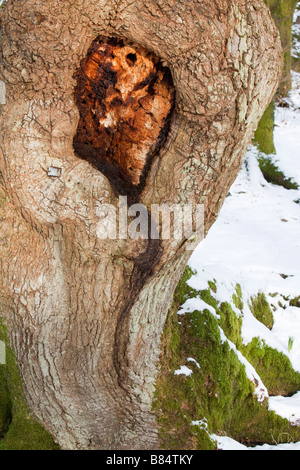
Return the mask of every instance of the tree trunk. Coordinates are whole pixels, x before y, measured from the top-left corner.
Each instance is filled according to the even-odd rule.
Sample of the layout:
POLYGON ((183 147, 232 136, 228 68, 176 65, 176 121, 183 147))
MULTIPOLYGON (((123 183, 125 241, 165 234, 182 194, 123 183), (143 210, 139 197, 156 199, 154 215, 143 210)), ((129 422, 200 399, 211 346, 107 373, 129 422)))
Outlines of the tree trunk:
POLYGON ((0 116, 0 167, 1 171, 0 198, 1 239, 0 309, 19 363, 29 406, 64 449, 154 449, 159 445, 151 406, 160 349, 160 338, 173 293, 191 253, 187 239, 156 239, 152 237, 103 239, 98 235, 102 209, 106 203, 118 209, 120 195, 128 197, 128 204, 140 202, 150 211, 152 204, 204 204, 205 234, 210 228, 238 172, 248 145, 259 120, 277 88, 280 74, 280 40, 268 10, 262 0, 123 1, 85 0, 60 1, 8 0, 1 11, 0 77, 7 89, 0 116), (123 95, 129 86, 127 67, 136 67, 138 75, 126 100, 123 95), (152 78, 141 79, 146 62, 152 78), (148 140, 140 141, 148 128, 152 129, 148 140), (163 81, 168 68, 173 82, 163 81))

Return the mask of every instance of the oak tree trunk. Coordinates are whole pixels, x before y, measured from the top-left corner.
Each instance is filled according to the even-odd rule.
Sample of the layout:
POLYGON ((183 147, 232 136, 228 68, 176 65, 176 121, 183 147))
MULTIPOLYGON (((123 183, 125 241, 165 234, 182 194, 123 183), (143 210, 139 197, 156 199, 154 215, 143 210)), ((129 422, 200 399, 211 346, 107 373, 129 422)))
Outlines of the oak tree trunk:
POLYGON ((120 195, 128 197, 128 204, 139 202, 150 210, 152 204, 205 204, 205 234, 215 220, 226 195, 238 172, 248 145, 259 120, 277 88, 280 74, 280 45, 279 36, 263 0, 136 0, 81 0, 63 1, 8 0, 0 14, 0 78, 7 91, 0 108, 0 213, 1 233, 0 312, 8 328, 11 344, 16 353, 30 408, 64 449, 151 449, 159 447, 155 418, 150 411, 160 350, 160 338, 173 293, 191 253, 186 239, 117 238, 103 240, 99 235, 99 216, 104 203, 118 208, 120 195))

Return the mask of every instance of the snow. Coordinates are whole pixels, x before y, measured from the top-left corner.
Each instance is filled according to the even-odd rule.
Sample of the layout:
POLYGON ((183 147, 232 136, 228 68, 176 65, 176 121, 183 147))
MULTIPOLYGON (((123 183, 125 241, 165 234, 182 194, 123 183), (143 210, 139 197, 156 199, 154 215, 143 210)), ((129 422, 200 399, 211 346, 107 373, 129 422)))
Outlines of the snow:
POLYGON ((234 440, 226 436, 218 436, 214 434, 210 436, 212 440, 217 442, 218 448, 218 449, 227 450, 247 450, 246 446, 245 446, 234 440))
POLYGON ((211 439, 217 442, 218 449, 227 450, 285 450, 300 450, 300 442, 296 443, 288 444, 278 444, 270 445, 266 444, 259 446, 252 447, 248 447, 226 436, 218 436, 214 434, 210 435, 211 439))
MULTIPOLYGON (((217 292, 216 297, 220 302, 231 301, 237 282, 241 285, 244 303, 242 333, 243 341, 246 345, 255 337, 288 356, 294 369, 300 372, 300 309, 289 305, 289 300, 300 296, 300 190, 289 190, 267 183, 258 167, 258 149, 253 144, 249 149, 238 177, 233 185, 216 222, 209 232, 207 237, 197 248, 190 258, 189 265, 196 273, 187 283, 197 290, 206 289, 208 281, 216 280, 217 292), (264 292, 269 303, 274 306, 274 327, 270 330, 254 318, 247 303, 260 292, 264 292)), ((300 185, 300 74, 293 73, 293 89, 288 98, 289 108, 276 107, 274 139, 276 151, 273 161, 286 176, 291 178, 300 185)), ((281 416, 290 420, 293 425, 300 425, 300 391, 291 397, 268 397, 269 408, 281 416)), ((222 340, 228 342, 246 368, 247 376, 257 384, 256 392, 259 400, 269 396, 267 390, 253 368, 226 337, 221 329, 222 340)), ((187 301, 181 308, 180 314, 206 308, 215 316, 217 312, 198 297, 187 301)), ((213 436, 211 438, 217 440, 219 448, 227 450, 249 450, 245 446, 225 436, 213 436)), ((300 450, 300 443, 290 444, 277 444, 254 447, 255 450, 300 450)))
POLYGON ((293 20, 294 25, 293 26, 293 35, 294 39, 293 41, 292 56, 296 57, 300 57, 300 40, 299 42, 300 34, 300 5, 298 2, 297 8, 296 8, 293 20))
POLYGON ((183 315, 186 313, 194 312, 195 310, 202 311, 206 309, 209 310, 210 313, 218 318, 219 318, 219 315, 217 314, 215 309, 204 301, 199 297, 194 297, 196 298, 191 298, 186 301, 181 307, 181 308, 178 312, 177 311, 178 315, 183 315))
POLYGON ((191 425, 195 426, 199 426, 202 430, 203 429, 207 430, 208 424, 207 419, 205 418, 202 420, 193 421, 192 420, 191 425))
POLYGON ((269 402, 269 409, 274 411, 282 417, 287 419, 294 425, 300 425, 300 391, 291 397, 286 397, 278 396, 270 397, 269 402))
POLYGON ((186 366, 182 365, 184 366, 179 367, 181 368, 177 370, 175 370, 174 375, 182 375, 189 376, 194 372, 186 366))
MULTIPOLYGON (((242 169, 227 198, 217 221, 211 229, 206 239, 197 247, 190 260, 190 266, 197 271, 197 275, 189 283, 192 287, 199 288, 199 282, 205 289, 207 285, 207 273, 218 282, 225 291, 231 290, 234 283, 239 282, 248 296, 255 295, 261 290, 267 293, 277 293, 295 296, 299 295, 300 266, 298 261, 300 257, 299 223, 300 217, 300 205, 293 202, 300 197, 300 190, 289 190, 267 183, 260 172, 257 160, 257 149, 253 146, 248 153, 242 169), (280 274, 288 275, 285 280, 280 274), (206 272, 201 272, 204 265, 206 272)), ((300 152, 300 138, 297 146, 294 153, 300 152)), ((298 132, 300 136, 300 118, 298 132)))
POLYGON ((230 347, 237 355, 240 362, 244 364, 247 377, 252 382, 256 385, 255 390, 255 394, 259 402, 263 402, 265 398, 268 398, 268 391, 261 379, 254 368, 241 353, 241 352, 237 350, 236 346, 227 338, 220 327, 221 339, 223 341, 227 341, 230 347))

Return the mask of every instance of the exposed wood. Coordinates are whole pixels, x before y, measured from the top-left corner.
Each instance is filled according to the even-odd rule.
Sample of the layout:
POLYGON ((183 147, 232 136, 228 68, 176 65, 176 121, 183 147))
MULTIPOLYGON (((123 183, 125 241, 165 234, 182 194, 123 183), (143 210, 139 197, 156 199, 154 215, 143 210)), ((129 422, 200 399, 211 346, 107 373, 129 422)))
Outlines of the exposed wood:
POLYGON ((163 67, 158 57, 139 46, 131 44, 127 41, 100 37, 94 41, 76 76, 78 84, 75 91, 75 99, 80 112, 80 120, 74 142, 75 150, 79 156, 86 159, 109 177, 120 191, 130 191, 131 186, 140 187, 153 156, 157 154, 165 142, 169 130, 171 113, 174 107, 175 93, 170 72, 167 68, 163 67))

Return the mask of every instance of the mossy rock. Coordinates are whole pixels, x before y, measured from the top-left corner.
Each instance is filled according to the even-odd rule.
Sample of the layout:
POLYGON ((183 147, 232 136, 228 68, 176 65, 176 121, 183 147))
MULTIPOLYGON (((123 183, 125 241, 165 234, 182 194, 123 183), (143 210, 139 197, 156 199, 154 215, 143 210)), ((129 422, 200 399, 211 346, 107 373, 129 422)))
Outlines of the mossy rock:
POLYGON ((220 316, 220 326, 224 332, 227 338, 235 344, 239 348, 242 342, 241 340, 241 336, 242 316, 238 316, 233 309, 229 302, 223 302, 220 306, 218 312, 220 316))
POLYGON ((254 317, 263 324, 269 329, 271 330, 273 326, 274 322, 273 313, 264 293, 258 293, 257 296, 251 298, 250 309, 254 317))
POLYGON ((300 390, 300 374, 293 369, 289 358, 282 353, 266 345, 264 341, 258 338, 253 338, 249 344, 243 348, 242 352, 255 368, 268 390, 270 395, 275 395, 289 396, 294 394, 300 390))
POLYGON ((7 432, 11 423, 12 419, 12 405, 11 400, 6 381, 6 374, 5 367, 2 363, 0 366, 0 442, 7 432))
POLYGON ((272 156, 260 153, 258 158, 259 166, 267 182, 283 187, 286 189, 298 190, 299 186, 292 178, 286 176, 278 167, 273 161, 272 156))
POLYGON ((178 307, 182 305, 187 299, 195 297, 198 295, 198 292, 187 284, 187 281, 196 273, 188 266, 187 266, 181 279, 177 286, 174 296, 174 301, 178 307))
POLYGON ((202 300, 207 304, 217 310, 218 306, 218 301, 217 301, 212 293, 210 287, 199 292, 199 295, 202 300))
POLYGON ((300 308, 300 296, 296 297, 292 299, 289 301, 289 305, 295 307, 300 308))
POLYGON ((242 312, 243 308, 244 308, 242 292, 241 286, 238 282, 235 288, 235 293, 232 295, 232 299, 235 306, 238 309, 242 312))
POLYGON ((299 187, 297 183, 291 178, 286 176, 278 167, 274 162, 276 151, 274 143, 274 130, 275 108, 274 100, 266 110, 262 118, 254 135, 253 141, 257 146, 259 150, 259 154, 258 159, 259 167, 263 175, 267 182, 284 187, 286 189, 298 189, 299 187))
POLYGON ((276 153, 274 142, 274 130, 275 108, 275 104, 276 103, 272 102, 265 111, 263 116, 260 121, 259 125, 254 135, 254 141, 257 145, 260 151, 265 154, 268 155, 276 153))

